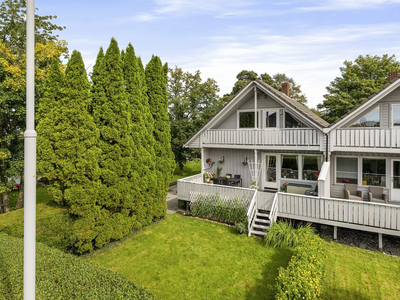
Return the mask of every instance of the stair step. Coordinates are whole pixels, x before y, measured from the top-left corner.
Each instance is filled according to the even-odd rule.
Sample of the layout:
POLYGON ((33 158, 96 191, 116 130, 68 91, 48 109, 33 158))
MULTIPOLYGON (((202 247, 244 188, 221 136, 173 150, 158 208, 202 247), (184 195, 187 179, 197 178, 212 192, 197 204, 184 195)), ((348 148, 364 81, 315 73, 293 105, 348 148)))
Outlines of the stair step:
POLYGON ((267 235, 266 234, 266 232, 253 230, 250 230, 250 234, 258 235, 263 236, 267 235))
POLYGON ((256 215, 258 217, 264 217, 269 218, 269 214, 261 213, 257 212, 256 215))
POLYGON ((265 229, 269 229, 270 227, 271 226, 266 226, 257 224, 253 224, 252 228, 265 229))
POLYGON ((263 219, 261 219, 255 218, 254 221, 257 222, 266 224, 270 224, 270 220, 268 219, 269 220, 263 219))

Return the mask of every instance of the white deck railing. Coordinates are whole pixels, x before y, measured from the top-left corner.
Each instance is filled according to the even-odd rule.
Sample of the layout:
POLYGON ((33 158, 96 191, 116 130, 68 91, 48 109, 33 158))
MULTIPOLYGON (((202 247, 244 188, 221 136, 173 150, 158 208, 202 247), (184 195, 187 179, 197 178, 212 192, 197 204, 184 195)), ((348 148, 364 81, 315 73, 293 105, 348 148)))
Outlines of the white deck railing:
POLYGON ((334 146, 339 147, 363 147, 386 148, 400 148, 400 129, 396 129, 390 128, 392 129, 338 129, 335 133, 335 137, 334 146))
POLYGON ((257 195, 258 191, 255 189, 254 188, 254 193, 249 206, 247 213, 247 224, 248 228, 247 229, 249 238, 251 234, 250 232, 253 224, 253 221, 256 215, 257 209, 257 195))
POLYGON ((238 145, 261 145, 280 146, 284 145, 301 146, 319 146, 322 141, 322 133, 321 133, 315 129, 271 129, 243 130, 245 129, 230 130, 226 129, 222 130, 213 130, 206 130, 203 135, 203 144, 215 144, 238 145))
POLYGON ((221 196, 236 197, 242 197, 251 200, 255 191, 253 189, 220 185, 203 183, 203 180, 201 174, 198 174, 187 178, 179 179, 177 183, 177 187, 178 199, 185 200, 190 200, 190 192, 195 192, 211 194, 220 194, 221 196))
POLYGON ((367 202, 328 198, 320 198, 308 196, 283 193, 278 193, 278 216, 291 218, 306 221, 319 223, 342 227, 382 233, 400 236, 400 206, 367 202))
POLYGON ((270 226, 272 226, 275 221, 276 223, 276 221, 278 214, 278 201, 279 197, 278 193, 275 193, 271 207, 270 214, 270 226))

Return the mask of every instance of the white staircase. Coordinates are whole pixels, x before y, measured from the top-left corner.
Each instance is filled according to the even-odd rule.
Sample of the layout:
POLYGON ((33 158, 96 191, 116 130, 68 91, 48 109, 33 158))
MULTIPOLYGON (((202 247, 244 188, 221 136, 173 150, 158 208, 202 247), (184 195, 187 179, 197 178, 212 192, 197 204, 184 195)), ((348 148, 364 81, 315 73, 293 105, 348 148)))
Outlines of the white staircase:
POLYGON ((265 236, 271 225, 270 215, 269 211, 268 211, 257 209, 256 213, 255 218, 254 218, 250 228, 251 228, 249 233, 252 234, 259 236, 265 236))

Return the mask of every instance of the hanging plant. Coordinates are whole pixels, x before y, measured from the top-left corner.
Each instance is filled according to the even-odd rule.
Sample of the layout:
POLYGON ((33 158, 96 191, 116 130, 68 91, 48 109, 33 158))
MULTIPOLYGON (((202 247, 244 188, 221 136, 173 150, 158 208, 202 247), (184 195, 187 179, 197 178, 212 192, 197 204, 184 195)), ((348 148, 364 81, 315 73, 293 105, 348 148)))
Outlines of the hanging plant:
POLYGON ((215 163, 216 162, 213 162, 211 158, 207 158, 206 161, 209 165, 210 169, 215 163))
POLYGON ((246 156, 245 162, 244 160, 242 163, 244 166, 248 165, 247 158, 246 156))
POLYGON ((222 158, 218 160, 218 163, 222 164, 223 162, 224 164, 224 155, 222 158))

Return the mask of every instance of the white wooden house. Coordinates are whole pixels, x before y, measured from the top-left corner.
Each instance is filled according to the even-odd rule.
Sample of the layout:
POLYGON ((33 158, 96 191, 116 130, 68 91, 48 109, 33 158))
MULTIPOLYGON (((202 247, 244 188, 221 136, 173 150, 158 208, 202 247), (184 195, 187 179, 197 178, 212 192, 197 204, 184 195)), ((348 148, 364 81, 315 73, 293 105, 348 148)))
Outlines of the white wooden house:
POLYGON ((289 84, 283 84, 281 92, 258 80, 251 81, 244 87, 212 118, 195 134, 186 142, 185 147, 202 149, 202 175, 178 181, 178 198, 189 201, 191 192, 230 194, 248 193, 248 188, 254 180, 249 167, 242 162, 259 162, 259 176, 256 180, 259 190, 251 197, 255 204, 249 208, 249 234, 256 227, 257 211, 262 209, 275 214, 269 216, 271 222, 278 216, 344 227, 376 232, 380 234, 380 243, 382 233, 400 235, 400 189, 400 79, 395 71, 388 85, 331 125, 288 96, 289 84), (218 167, 222 168, 221 174, 241 175, 242 187, 229 187, 204 184, 203 172, 216 172, 218 167), (382 186, 390 201, 384 204, 368 203, 369 186, 382 186), (351 184, 364 193, 364 201, 343 200, 345 184, 351 184), (306 196, 308 188, 314 190, 318 187, 318 197, 306 196), (280 193, 278 188, 287 181, 289 185, 286 193, 280 193), (278 193, 265 193, 261 191, 277 191, 278 193))

